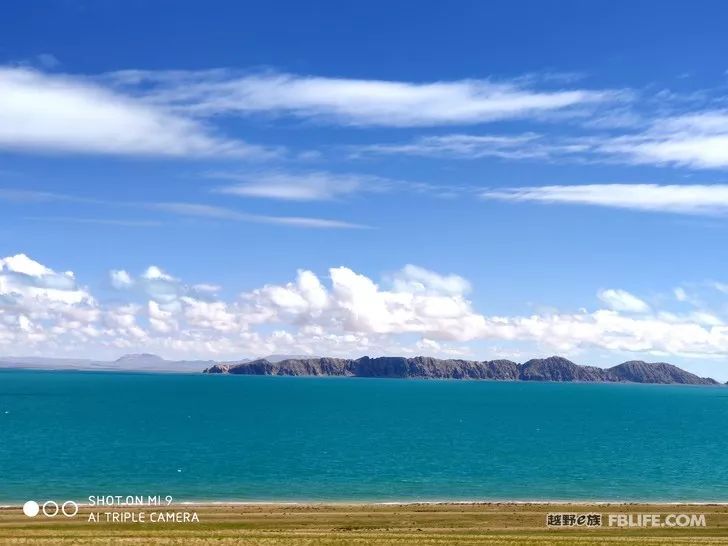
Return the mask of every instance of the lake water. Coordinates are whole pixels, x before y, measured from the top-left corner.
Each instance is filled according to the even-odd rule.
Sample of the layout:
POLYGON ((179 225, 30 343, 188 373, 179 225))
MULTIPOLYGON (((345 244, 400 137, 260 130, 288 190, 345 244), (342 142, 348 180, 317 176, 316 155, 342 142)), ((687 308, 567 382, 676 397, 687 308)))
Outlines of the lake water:
POLYGON ((0 503, 38 499, 85 499, 90 495, 172 495, 176 501, 205 500, 275 501, 514 500, 585 500, 728 501, 728 387, 708 387, 370 379, 0 371, 0 503))

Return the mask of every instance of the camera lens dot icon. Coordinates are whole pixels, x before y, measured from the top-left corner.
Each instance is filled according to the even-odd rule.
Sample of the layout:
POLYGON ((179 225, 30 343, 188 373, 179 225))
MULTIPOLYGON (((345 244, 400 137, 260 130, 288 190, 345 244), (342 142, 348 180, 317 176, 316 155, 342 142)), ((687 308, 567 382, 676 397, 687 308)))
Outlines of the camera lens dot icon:
POLYGON ((38 503, 31 500, 26 502, 23 506, 23 512, 26 516, 31 517, 35 517, 39 512, 40 507, 38 503))

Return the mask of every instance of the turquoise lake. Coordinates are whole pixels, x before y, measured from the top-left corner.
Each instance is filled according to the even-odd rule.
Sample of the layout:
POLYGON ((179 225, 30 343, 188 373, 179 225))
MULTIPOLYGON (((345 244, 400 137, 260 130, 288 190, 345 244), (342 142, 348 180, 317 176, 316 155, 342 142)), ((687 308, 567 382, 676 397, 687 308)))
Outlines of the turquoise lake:
POLYGON ((410 380, 2 371, 0 375, 0 503, 39 499, 85 499, 90 495, 172 495, 176 501, 207 500, 271 501, 562 500, 728 501, 728 387, 709 387, 410 380))

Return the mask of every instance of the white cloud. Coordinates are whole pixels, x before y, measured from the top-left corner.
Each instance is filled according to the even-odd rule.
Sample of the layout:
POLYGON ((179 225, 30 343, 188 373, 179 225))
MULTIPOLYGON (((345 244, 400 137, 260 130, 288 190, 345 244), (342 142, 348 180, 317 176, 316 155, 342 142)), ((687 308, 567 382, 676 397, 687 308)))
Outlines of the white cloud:
POLYGON ((287 217, 265 216, 252 216, 251 221, 274 224, 285 225, 297 227, 320 229, 368 229, 371 227, 364 224, 358 224, 344 221, 305 217, 287 217))
POLYGON ((152 203, 145 205, 149 208, 185 216, 199 217, 224 220, 259 223, 285 225, 295 227, 329 229, 366 229, 370 226, 343 221, 310 217, 278 216, 272 216, 244 213, 218 206, 202 204, 169 202, 171 203, 152 203))
POLYGON ((432 337, 462 339, 470 336, 482 319, 473 313, 462 293, 467 284, 457 276, 443 276, 412 266, 395 276, 395 288, 391 291, 383 290, 372 280, 345 267, 330 268, 331 288, 327 290, 311 271, 300 271, 296 282, 283 286, 267 286, 245 295, 245 300, 254 312, 250 315, 262 321, 290 322, 332 328, 336 331, 366 334, 432 333, 432 337))
MULTIPOLYGON (((451 158, 553 159, 592 160, 722 169, 728 167, 728 110, 715 107, 665 117, 664 110, 683 111, 696 100, 661 92, 636 104, 634 95, 626 90, 553 89, 554 82, 524 78, 501 81, 478 79, 425 82, 390 81, 310 76, 280 73, 242 74, 227 70, 179 71, 148 71, 130 70, 92 76, 69 75, 17 66, 0 66, 0 149, 28 151, 145 156, 266 158, 280 156, 283 149, 258 146, 222 136, 212 127, 218 117, 259 114, 294 117, 347 126, 426 127, 471 125, 511 119, 560 120, 580 115, 583 129, 603 131, 597 134, 545 135, 528 132, 517 134, 457 134, 420 136, 409 142, 377 144, 357 147, 358 153, 398 154, 451 158), (619 136, 614 129, 628 131, 619 136)), ((254 181, 239 185, 241 195, 307 200, 333 195, 345 182, 322 188, 313 180, 310 187, 280 183, 276 189, 254 181)), ((702 102, 720 104, 710 93, 701 94, 702 102)), ((318 149, 300 152, 298 158, 320 155, 318 149)))
MULTIPOLYGON (((168 202, 150 202, 144 203, 117 201, 109 201, 36 191, 8 189, 0 188, 0 200, 25 203, 60 201, 70 201, 97 205, 142 208, 183 216, 197 217, 231 221, 286 225, 294 227, 329 229, 365 229, 371 227, 366 225, 331 219, 311 217, 262 215, 242 212, 220 206, 198 203, 168 202)), ((159 220, 141 220, 98 218, 62 217, 44 215, 36 217, 30 216, 25 218, 37 221, 50 221, 109 225, 131 227, 151 227, 161 225, 159 220)), ((363 183, 365 181, 372 183, 364 189, 368 191, 384 191, 386 184, 392 184, 396 182, 376 177, 361 176, 358 180, 363 183), (374 190, 375 183, 380 185, 374 190)), ((419 184, 408 184, 409 188, 419 192, 434 188, 419 184)), ((332 189, 332 193, 339 191, 332 189)))
POLYGON ((624 290, 616 289, 606 289, 598 292, 598 296, 600 300, 607 304, 609 308, 618 311, 641 313, 647 312, 651 309, 648 304, 639 298, 624 290))
POLYGON ((19 302, 25 301, 40 306, 47 304, 91 304, 93 300, 87 291, 77 286, 73 273, 69 271, 61 273, 56 272, 23 254, 12 256, 0 259, 0 296, 5 296, 15 299, 19 302))
POLYGON ((488 80, 462 80, 421 83, 411 82, 333 78, 275 73, 240 76, 224 70, 189 72, 176 71, 156 72, 128 70, 107 75, 107 79, 126 88, 143 89, 148 100, 177 108, 182 111, 202 116, 222 114, 247 114, 262 112, 315 119, 340 124, 370 126, 427 126, 483 123, 497 120, 532 116, 615 100, 621 95, 611 91, 593 91, 581 89, 538 91, 523 87, 517 82, 496 82, 488 80))
POLYGON ((79 286, 72 271, 58 272, 22 254, 0 259, 0 346, 10 344, 20 350, 26 350, 36 344, 45 344, 50 339, 72 330, 75 335, 94 335, 93 325, 99 318, 99 311, 97 303, 86 288, 79 286))
POLYGON ((320 171, 292 173, 278 171, 246 174, 222 173, 216 173, 210 176, 242 181, 241 183, 220 187, 216 191, 220 193, 245 197, 251 197, 298 201, 312 201, 329 200, 355 193, 364 192, 378 192, 385 191, 397 182, 374 176, 342 173, 342 174, 320 171))
MULTIPOLYGON (((394 285, 392 290, 383 290, 374 281, 347 268, 330 269, 331 287, 326 289, 319 281, 317 285, 323 293, 314 307, 296 283, 269 286, 246 295, 246 301, 256 312, 249 315, 254 323, 282 323, 296 326, 301 331, 326 332, 368 339, 413 334, 436 343, 487 340, 534 342, 555 351, 570 351, 586 348, 597 348, 625 352, 702 356, 728 353, 728 330, 718 318, 706 312, 687 315, 652 313, 642 300, 622 290, 603 291, 602 295, 614 309, 601 309, 573 314, 548 313, 528 316, 489 316, 477 313, 463 294, 467 286, 447 283, 444 291, 424 290, 411 283, 394 285)), ((431 271, 426 273, 433 278, 441 277, 431 271)))
POLYGON ((557 140, 533 133, 526 133, 514 135, 488 135, 454 134, 419 137, 410 142, 395 144, 379 144, 356 147, 357 153, 365 153, 420 156, 425 157, 466 159, 475 159, 489 157, 512 160, 529 159, 548 159, 552 157, 589 151, 590 147, 582 143, 557 140))
POLYGON ((240 328, 238 317, 229 309, 229 305, 224 302, 218 301, 209 302, 196 299, 192 297, 187 296, 182 298, 184 304, 184 316, 189 326, 212 330, 220 332, 233 332, 240 328))
POLYGON ((605 140, 596 150, 602 153, 613 154, 636 163, 669 164, 698 168, 728 168, 728 110, 709 110, 656 120, 645 133, 605 140))
POLYGON ((209 177, 238 181, 239 183, 215 188, 213 192, 243 197, 264 198, 291 201, 327 201, 340 199, 349 196, 364 194, 391 194, 397 192, 415 194, 426 194, 436 197, 452 197, 464 192, 472 192, 472 188, 462 185, 451 184, 441 185, 388 178, 378 176, 352 173, 338 173, 322 171, 294 172, 270 171, 253 173, 217 172, 208 174, 209 177))
POLYGON ((108 218, 77 217, 68 216, 25 216, 24 219, 36 222, 45 222, 98 225, 109 226, 148 228, 162 225, 160 221, 148 220, 116 219, 108 218))
POLYGON ((694 311, 688 315, 689 319, 693 321, 698 324, 709 326, 721 326, 726 323, 721 318, 716 315, 709 312, 703 311, 694 311))
POLYGON ((45 266, 31 259, 24 254, 20 254, 0 259, 0 271, 4 271, 11 272, 38 278, 44 276, 53 274, 53 271, 45 266))
POLYGON ((531 132, 512 134, 455 134, 420 136, 408 142, 375 144, 355 147, 355 154, 382 154, 405 155, 451 159, 476 159, 489 157, 511 160, 534 160, 621 163, 684 167, 694 169, 725 169, 728 165, 728 110, 709 109, 664 117, 660 110, 654 111, 650 108, 650 101, 655 102, 665 109, 670 108, 676 97, 663 97, 659 94, 641 105, 640 115, 619 113, 619 108, 606 110, 582 123, 582 134, 539 134, 531 132))
POLYGON ((400 271, 393 275, 392 280, 392 284, 395 291, 404 292, 438 294, 436 293, 453 294, 465 294, 470 291, 471 287, 469 282, 462 277, 454 274, 448 275, 441 275, 418 266, 408 264, 400 271))
POLYGON ((150 300, 148 303, 148 314, 149 324, 152 330, 155 332, 163 334, 169 334, 178 329, 178 322, 175 320, 174 307, 168 309, 162 304, 154 300, 150 300))
POLYGON ((175 156, 179 157, 204 156, 265 157, 271 152, 259 147, 217 136, 197 121, 176 113, 172 113, 162 106, 150 104, 79 77, 47 73, 18 67, 0 67, 0 149, 143 156, 175 156))
POLYGON ((728 214, 728 185, 724 184, 702 185, 698 184, 686 185, 634 184, 586 184, 584 185, 560 185, 507 188, 488 190, 481 194, 483 198, 519 202, 535 202, 555 204, 587 205, 648 211, 690 214, 728 214))
POLYGON ((176 281, 173 277, 163 271, 163 270, 156 266, 153 265, 148 267, 142 275, 143 278, 148 280, 176 281))
POLYGON ((78 201, 80 199, 65 195, 50 192, 20 189, 4 188, 0 188, 0 199, 14 203, 40 203, 58 201, 78 201))
POLYGON ((72 353, 93 356, 143 350, 179 358, 235 358, 274 353, 355 356, 366 354, 412 354, 423 352, 444 355, 468 355, 468 348, 462 343, 491 340, 537 347, 537 352, 569 352, 593 348, 622 353, 673 355, 688 357, 728 357, 728 325, 721 306, 694 309, 685 315, 664 309, 651 310, 641 298, 618 289, 603 290, 597 295, 610 307, 572 313, 548 313, 502 316, 477 312, 467 297, 471 284, 457 275, 442 275, 410 264, 389 277, 383 285, 346 267, 331 267, 326 278, 302 269, 290 283, 264 285, 228 301, 197 285, 189 285, 157 266, 150 266, 139 277, 115 275, 131 288, 116 295, 129 301, 99 302, 67 272, 60 273, 22 254, 0 260, 0 353, 62 355, 72 353))
POLYGON ((117 289, 124 289, 129 287, 133 285, 133 281, 131 277, 127 271, 123 270, 111 270, 110 273, 110 280, 113 287, 117 289))
POLYGON ((688 296, 687 293, 684 288, 680 287, 678 287, 674 289, 674 295, 677 300, 681 302, 684 302, 688 300, 688 296))
POLYGON ((150 299, 156 302, 175 306, 179 306, 178 299, 186 292, 186 288, 181 284, 179 280, 167 273, 157 266, 151 265, 142 273, 138 280, 142 289, 150 299))

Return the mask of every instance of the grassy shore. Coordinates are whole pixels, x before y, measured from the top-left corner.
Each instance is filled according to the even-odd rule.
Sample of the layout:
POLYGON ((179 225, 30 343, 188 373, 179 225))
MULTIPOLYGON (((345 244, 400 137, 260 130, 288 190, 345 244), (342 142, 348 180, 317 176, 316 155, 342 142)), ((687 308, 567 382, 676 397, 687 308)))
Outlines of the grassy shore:
POLYGON ((277 505, 273 504, 219 505, 173 505, 169 507, 131 507, 115 509, 95 508, 102 515, 98 523, 88 522, 91 507, 83 506, 75 518, 38 516, 31 518, 25 516, 19 507, 0 509, 0 544, 89 545, 116 544, 134 545, 165 544, 193 545, 272 544, 307 545, 371 544, 394 545, 504 544, 559 545, 588 544, 728 544, 728 506, 717 505, 575 504, 540 504, 487 503, 483 504, 408 504, 404 505, 340 504, 277 505), (663 520, 667 514, 705 514, 706 526, 694 528, 618 528, 607 526, 609 514, 660 514, 663 520), (597 513, 602 515, 603 526, 599 528, 547 528, 546 522, 547 513, 597 513), (151 512, 196 512, 199 522, 177 523, 153 523, 149 521, 151 512), (106 522, 104 512, 145 512, 146 522, 126 523, 106 522))

